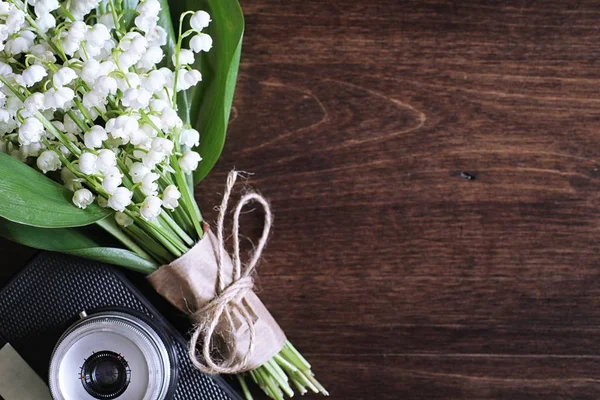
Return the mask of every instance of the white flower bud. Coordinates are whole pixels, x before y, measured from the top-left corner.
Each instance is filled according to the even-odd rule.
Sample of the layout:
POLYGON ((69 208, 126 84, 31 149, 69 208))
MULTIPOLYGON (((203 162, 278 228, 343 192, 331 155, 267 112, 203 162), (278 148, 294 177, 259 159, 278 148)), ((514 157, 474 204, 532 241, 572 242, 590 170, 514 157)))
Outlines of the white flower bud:
POLYGON ((194 129, 183 129, 180 134, 180 138, 179 143, 185 146, 190 147, 198 146, 199 142, 200 136, 198 131, 194 129))
POLYGON ((108 27, 103 24, 98 22, 92 28, 87 31, 86 36, 86 40, 88 44, 94 47, 103 47, 104 43, 110 39, 111 37, 108 27))
POLYGON ((142 182, 143 178, 152 170, 140 162, 136 162, 131 165, 129 169, 129 173, 131 177, 133 182, 137 184, 138 183, 142 182))
POLYGON ((187 72, 184 77, 185 83, 190 87, 194 86, 199 82, 202 80, 202 76, 200 72, 200 71, 193 69, 187 72))
POLYGON ((114 29, 115 28, 115 24, 113 16, 114 15, 110 12, 106 12, 108 13, 103 14, 99 17, 98 22, 104 25, 110 30, 114 29))
POLYGON ((24 104, 26 109, 30 114, 34 114, 36 112, 44 109, 44 96, 42 93, 36 92, 26 98, 24 104))
POLYGON ((102 147, 102 142, 108 139, 108 136, 104 128, 98 125, 94 125, 89 131, 84 134, 84 143, 87 148, 98 148, 102 147))
POLYGON ((172 152, 174 147, 174 143, 171 141, 165 138, 155 137, 152 141, 151 145, 151 149, 160 152, 164 153, 166 155, 170 155, 172 152))
POLYGON ((109 76, 101 76, 94 82, 93 87, 94 91, 96 91, 105 95, 112 94, 114 95, 117 91, 117 81, 113 78, 109 76))
POLYGON ((149 73, 147 77, 143 79, 143 87, 150 92, 153 93, 163 90, 166 82, 164 75, 158 70, 154 70, 149 73))
POLYGON ((167 34, 165 30, 161 26, 156 25, 149 31, 146 34, 147 41, 149 46, 162 46, 166 45, 167 41, 167 34))
POLYGON ((73 198, 72 200, 75 205, 81 209, 85 209, 89 205, 93 203, 94 197, 91 191, 85 188, 83 188, 74 192, 73 198))
POLYGON ((104 172, 104 177, 102 182, 102 186, 109 194, 113 194, 122 183, 122 176, 120 170, 116 167, 109 167, 104 172))
POLYGON ((14 7, 9 11, 4 28, 9 36, 10 35, 17 33, 23 26, 25 22, 25 13, 19 9, 14 7))
POLYGON ((58 170, 61 166, 61 162, 59 156, 56 152, 50 150, 46 150, 40 154, 36 161, 37 166, 44 174, 50 171, 54 171, 58 170))
POLYGON ((163 192, 163 206, 170 210, 174 210, 178 205, 178 199, 181 198, 181 194, 175 185, 168 185, 163 192))
MULTIPOLYGON (((179 53, 179 65, 190 65, 194 63, 194 54, 195 53, 190 50, 186 49, 181 49, 179 53)), ((173 64, 177 64, 177 59, 176 54, 173 54, 172 59, 173 64)))
POLYGON ((144 200, 140 208, 140 214, 144 219, 149 220, 153 220, 160 215, 161 211, 161 206, 162 202, 159 197, 153 196, 147 196, 144 200))
POLYGON ((145 52, 137 63, 135 67, 139 70, 143 70, 145 71, 150 70, 164 58, 164 54, 162 49, 158 46, 153 46, 148 48, 146 52, 145 52))
POLYGON ((31 117, 26 119, 20 127, 18 135, 20 144, 26 145, 39 142, 44 131, 44 127, 42 123, 35 118, 31 117))
POLYGON ((99 171, 105 172, 117 165, 116 155, 113 150, 107 149, 101 149, 98 153, 98 157, 96 162, 96 166, 99 171))
POLYGON ((126 115, 122 115, 120 116, 109 120, 106 124, 106 130, 113 138, 118 139, 122 139, 124 143, 128 143, 131 132, 136 132, 139 128, 139 124, 136 118, 126 115))
POLYGON ((53 28, 56 26, 56 20, 53 15, 49 13, 46 13, 41 15, 35 20, 36 24, 40 30, 40 31, 44 33, 53 28))
POLYGON ((165 131, 168 131, 175 127, 182 126, 183 123, 181 119, 178 115, 176 111, 169 107, 165 107, 162 111, 161 116, 161 123, 160 128, 165 131))
POLYGON ((97 173, 97 164, 96 164, 98 157, 90 152, 85 152, 80 155, 79 161, 79 168, 82 173, 86 175, 92 175, 97 173))
POLYGON ((32 65, 24 70, 22 74, 23 83, 28 87, 32 86, 36 83, 42 80, 47 74, 46 70, 42 66, 38 65, 32 65))
POLYGON ((156 173, 150 173, 146 174, 142 180, 141 190, 145 195, 150 196, 154 196, 158 194, 158 185, 156 182, 160 177, 160 175, 156 173))
POLYGON ((155 112, 161 113, 164 109, 166 106, 167 108, 169 104, 166 101, 158 99, 152 99, 149 105, 151 110, 155 112))
POLYGON ((63 67, 53 74, 53 82, 56 87, 61 87, 67 85, 77 78, 76 72, 72 69, 68 67, 63 67))
POLYGON ((5 45, 4 51, 9 55, 13 55, 12 56, 27 52, 34 42, 35 38, 35 34, 30 31, 21 31, 18 36, 8 40, 5 45))
POLYGON ((100 62, 92 58, 85 61, 82 68, 81 73, 81 77, 88 85, 92 85, 95 81, 99 75, 100 69, 100 62))
POLYGON ((178 161, 180 167, 184 173, 188 174, 192 172, 197 169, 198 165, 202 158, 197 152, 191 151, 186 151, 183 155, 178 161))
POLYGON ((45 92, 44 96, 44 107, 50 109, 64 109, 67 104, 73 100, 75 93, 71 88, 65 87, 61 87, 57 89, 52 88, 45 92))
POLYGON ((210 16, 207 12, 200 10, 201 11, 196 11, 192 16, 190 20, 190 24, 191 28, 197 31, 200 31, 208 26, 211 21, 210 16))
POLYGON ((107 205, 111 208, 122 213, 130 203, 131 205, 131 201, 133 194, 130 190, 124 187, 120 187, 115 190, 115 192, 109 197, 107 205))
POLYGON ((199 33, 193 37, 190 41, 190 47, 193 51, 197 53, 202 51, 207 52, 212 48, 213 41, 210 35, 203 33, 199 33))
POLYGON ((125 90, 125 91, 121 100, 122 104, 126 107, 136 109, 142 109, 147 107, 149 102, 151 98, 151 93, 143 88, 136 89, 134 88, 129 88, 125 90))
POLYGON ((42 149, 46 149, 43 143, 39 142, 35 143, 32 143, 28 145, 22 145, 19 149, 20 152, 23 158, 32 157, 37 157, 42 149))
POLYGON ((92 109, 96 107, 102 107, 107 104, 107 94, 95 90, 91 90, 83 95, 82 102, 85 107, 89 109, 92 109))
POLYGON ((133 224, 134 222, 132 218, 121 212, 116 212, 114 216, 115 220, 117 224, 123 227, 127 227, 133 224))
POLYGON ((166 156, 163 152, 158 151, 150 149, 143 157, 142 160, 144 165, 151 169, 153 169, 156 165, 164 160, 166 156))

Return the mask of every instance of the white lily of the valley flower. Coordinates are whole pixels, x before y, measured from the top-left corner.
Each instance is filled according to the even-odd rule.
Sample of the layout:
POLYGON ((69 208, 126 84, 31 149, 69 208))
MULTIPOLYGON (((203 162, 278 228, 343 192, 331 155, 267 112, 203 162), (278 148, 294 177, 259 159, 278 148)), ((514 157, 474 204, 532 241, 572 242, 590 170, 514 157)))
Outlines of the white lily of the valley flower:
POLYGON ((42 93, 36 92, 31 95, 25 99, 24 105, 27 111, 31 114, 33 114, 38 111, 44 109, 44 96, 42 93))
POLYGON ((77 78, 76 72, 72 69, 68 67, 63 67, 53 74, 53 82, 56 87, 61 87, 67 85, 77 78))
POLYGON ((133 194, 130 190, 124 187, 118 187, 114 192, 108 199, 107 206, 111 208, 116 211, 123 212, 130 203, 131 205, 131 201, 133 194))
POLYGON ((161 124, 160 128, 164 130, 164 131, 168 131, 176 127, 182 126, 183 124, 182 120, 178 115, 176 111, 169 107, 165 107, 161 112, 160 120, 161 124))
POLYGON ((108 136, 104 128, 98 125, 95 125, 88 131, 84 134, 84 143, 87 148, 98 148, 102 147, 103 141, 108 139, 108 136))
POLYGON ((35 22, 41 32, 45 33, 56 26, 56 20, 53 15, 49 13, 46 13, 41 15, 36 18, 35 22))
POLYGON ((59 87, 58 89, 52 88, 45 92, 44 105, 45 108, 58 109, 64 109, 68 103, 72 101, 75 95, 74 91, 68 87, 59 87))
POLYGON ((39 142, 44 131, 44 127, 42 123, 35 118, 31 117, 26 119, 22 125, 20 126, 18 135, 19 141, 22 145, 26 145, 39 142))
POLYGON ((120 171, 117 167, 111 167, 104 170, 104 177, 102 182, 102 186, 106 192, 113 195, 122 182, 122 175, 120 171))
POLYGON ((194 129, 189 128, 187 129, 183 129, 180 134, 180 138, 179 140, 180 144, 181 144, 188 147, 193 147, 199 145, 199 142, 200 136, 198 131, 194 129))
POLYGON ((124 93, 121 101, 124 106, 129 108, 136 109, 142 109, 147 107, 152 96, 150 92, 143 88, 135 89, 137 88, 127 88, 124 93))
POLYGON ((181 198, 181 194, 179 190, 178 190, 176 186, 171 184, 166 187, 163 192, 163 205, 166 209, 173 210, 178 206, 178 199, 181 198))
POLYGON ((143 156, 142 161, 144 165, 151 169, 153 169, 156 165, 160 163, 166 158, 166 154, 160 151, 158 151, 151 149, 143 156))
POLYGON ((94 153, 85 152, 80 155, 79 161, 79 170, 85 175, 92 175, 98 172, 97 166, 97 162, 96 164, 98 158, 94 153))
POLYGON ((158 183, 155 182, 160 178, 160 175, 156 173, 147 173, 142 180, 141 189, 142 193, 148 196, 156 196, 158 193, 158 183))
POLYGON ((99 171, 105 172, 111 169, 117 165, 116 154, 112 150, 108 149, 102 149, 98 151, 98 157, 96 162, 96 166, 99 171))
POLYGON ((92 85, 100 74, 100 62, 92 58, 85 61, 83 64, 81 71, 81 77, 88 85, 92 85))
POLYGON ((207 27, 211 21, 210 16, 207 12, 201 10, 195 12, 190 19, 190 24, 191 28, 197 31, 200 31, 207 27))
POLYGON ((142 163, 138 162, 134 162, 129 168, 129 173, 131 177, 133 182, 137 184, 138 183, 142 182, 144 176, 148 174, 152 170, 146 166, 142 163))
MULTIPOLYGON (((181 49, 179 53, 179 64, 182 65, 190 65, 194 63, 194 52, 190 50, 186 49, 181 49)), ((176 64, 177 60, 177 58, 176 54, 173 54, 172 59, 173 64, 176 64)))
POLYGON ((202 52, 208 52, 212 47, 213 41, 210 35, 203 33, 199 33, 193 37, 190 41, 190 47, 193 51, 197 53, 202 52))
POLYGON ((186 151, 178 161, 180 167, 184 173, 188 174, 192 172, 197 169, 198 165, 202 158, 197 152, 191 151, 186 151))
POLYGON ((101 93, 105 96, 109 94, 113 95, 116 94, 118 85, 116 80, 112 77, 108 76, 99 76, 95 81, 93 86, 94 91, 101 93))
POLYGON ((174 143, 171 141, 165 138, 156 137, 152 141, 151 145, 151 149, 155 151, 160 152, 166 155, 171 155, 172 152, 174 147, 174 143))
POLYGON ((36 83, 41 81, 47 74, 46 70, 42 66, 38 65, 32 65, 24 70, 22 74, 23 83, 28 87, 32 86, 36 83))
POLYGON ((164 58, 164 54, 162 49, 158 46, 150 46, 147 50, 142 56, 138 62, 137 61, 136 67, 139 70, 143 70, 145 71, 150 70, 164 58))
POLYGON ((138 121, 134 117, 126 115, 122 115, 120 116, 109 120, 106 124, 106 130, 113 138, 118 139, 122 139, 124 144, 129 142, 129 135, 133 132, 139 129, 139 125, 138 121))
POLYGON ((155 196, 147 196, 144 200, 140 208, 140 214, 144 219, 149 220, 153 220, 160 215, 162 202, 161 199, 155 196))
POLYGON ((61 166, 61 162, 58 154, 54 151, 50 150, 46 150, 41 153, 38 157, 36 161, 37 166, 44 174, 50 171, 54 171, 58 170, 61 166))
POLYGON ((78 208, 84 209, 88 206, 93 203, 94 197, 91 191, 85 188, 83 188, 74 192, 72 201, 78 208))

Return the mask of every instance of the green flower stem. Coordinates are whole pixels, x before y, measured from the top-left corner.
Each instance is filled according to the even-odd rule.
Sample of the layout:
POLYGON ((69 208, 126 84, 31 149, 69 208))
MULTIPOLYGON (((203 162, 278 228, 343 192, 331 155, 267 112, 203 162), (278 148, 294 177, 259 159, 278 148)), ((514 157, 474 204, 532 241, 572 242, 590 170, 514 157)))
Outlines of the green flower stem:
POLYGON ((171 156, 171 166, 175 171, 175 178, 177 186, 182 194, 182 205, 185 207, 191 218, 199 239, 203 238, 203 229, 201 225, 202 217, 199 210, 192 193, 188 188, 184 174, 179 165, 175 156, 171 156))
POLYGON ((85 122, 79 119, 77 115, 71 110, 70 110, 65 114, 69 115, 69 116, 73 121, 82 131, 82 132, 86 132, 89 128, 85 122))
POLYGON ((162 211, 160 217, 178 236, 184 241, 187 246, 193 246, 194 242, 186 233, 183 229, 181 229, 177 223, 172 219, 166 211, 162 211))
POLYGON ((147 221, 142 218, 137 214, 126 208, 125 213, 131 218, 148 234, 153 237, 157 240, 176 258, 182 256, 182 251, 177 248, 169 239, 166 233, 161 229, 155 225, 147 221))
POLYGON ((246 400, 253 400, 248 387, 245 380, 244 374, 237 374, 236 376, 244 394, 246 400))
MULTIPOLYGON (((155 260, 129 237, 120 229, 114 221, 111 222, 110 217, 98 221, 95 223, 118 240, 130 250, 134 252, 141 257, 149 261, 155 262, 155 260)), ((150 273, 155 272, 152 270, 150 271, 146 271, 146 273, 150 273)))
POLYGON ((135 240, 157 261, 162 265, 167 264, 173 260, 173 256, 160 244, 138 226, 133 224, 123 229, 135 240))

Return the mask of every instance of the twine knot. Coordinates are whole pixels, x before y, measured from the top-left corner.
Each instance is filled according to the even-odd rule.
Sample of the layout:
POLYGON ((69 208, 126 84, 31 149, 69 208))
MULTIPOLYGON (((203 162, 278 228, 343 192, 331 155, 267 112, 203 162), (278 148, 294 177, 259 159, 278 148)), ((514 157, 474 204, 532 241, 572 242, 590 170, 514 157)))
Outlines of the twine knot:
POLYGON ((234 374, 245 371, 249 359, 254 349, 256 340, 253 316, 244 305, 242 300, 249 292, 253 291, 254 283, 251 275, 259 261, 268 238, 272 223, 272 215, 270 207, 266 199, 262 196, 254 192, 243 195, 237 205, 233 215, 233 260, 234 268, 231 282, 226 286, 223 268, 223 260, 226 253, 223 234, 224 228, 224 221, 231 192, 238 176, 238 171, 232 170, 228 175, 226 187, 221 204, 217 221, 217 243, 215 255, 217 261, 218 275, 217 295, 203 307, 194 312, 193 317, 197 323, 190 341, 189 354, 191 360, 195 367, 208 374, 234 374), (244 206, 253 201, 259 202, 265 212, 264 226, 260 240, 248 263, 243 266, 240 259, 239 232, 239 219, 244 206), (215 339, 216 329, 220 323, 226 323, 229 329, 233 330, 240 329, 235 322, 234 311, 239 313, 249 333, 249 341, 248 348, 243 357, 239 358, 231 351, 226 354, 221 354, 219 360, 215 359, 211 351, 211 345, 215 339), (203 337, 201 357, 198 353, 198 340, 203 337))

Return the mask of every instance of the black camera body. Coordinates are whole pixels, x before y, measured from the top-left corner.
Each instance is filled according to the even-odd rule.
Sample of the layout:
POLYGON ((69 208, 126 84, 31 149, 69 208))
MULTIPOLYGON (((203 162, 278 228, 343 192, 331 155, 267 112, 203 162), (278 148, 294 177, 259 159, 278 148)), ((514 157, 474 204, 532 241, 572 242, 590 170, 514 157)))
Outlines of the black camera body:
MULTIPOLYGON (((188 324, 177 311, 154 293, 143 277, 136 274, 127 274, 116 268, 84 259, 53 253, 42 253, 31 262, 0 291, 0 337, 9 342, 29 365, 44 381, 48 383, 48 372, 54 349, 65 332, 81 318, 81 311, 91 314, 112 310, 133 315, 155 327, 166 344, 171 358, 172 382, 166 399, 179 400, 205 399, 210 400, 242 400, 223 378, 205 375, 193 367, 188 357, 186 340, 171 322, 185 330, 188 324), (163 315, 170 316, 170 322, 163 315)), ((111 352, 111 348, 102 348, 106 351, 111 352)))

